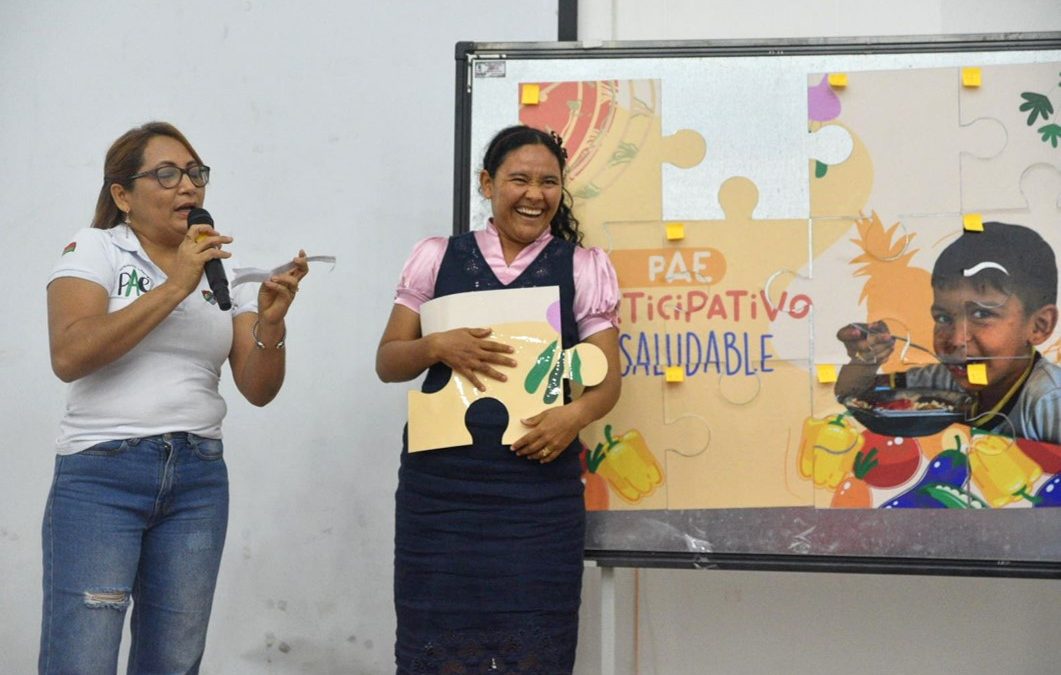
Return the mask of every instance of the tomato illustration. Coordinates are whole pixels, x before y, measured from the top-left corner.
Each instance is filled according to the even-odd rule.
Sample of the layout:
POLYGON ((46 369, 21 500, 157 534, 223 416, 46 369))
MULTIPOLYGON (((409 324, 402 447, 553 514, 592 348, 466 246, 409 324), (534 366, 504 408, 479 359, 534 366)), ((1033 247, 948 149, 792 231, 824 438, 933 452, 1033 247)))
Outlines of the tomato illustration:
POLYGON ((875 465, 866 470, 863 479, 868 485, 880 488, 895 487, 909 480, 916 472, 920 464, 922 453, 917 440, 912 438, 883 436, 867 430, 861 432, 865 440, 860 455, 866 461, 876 461, 875 465))

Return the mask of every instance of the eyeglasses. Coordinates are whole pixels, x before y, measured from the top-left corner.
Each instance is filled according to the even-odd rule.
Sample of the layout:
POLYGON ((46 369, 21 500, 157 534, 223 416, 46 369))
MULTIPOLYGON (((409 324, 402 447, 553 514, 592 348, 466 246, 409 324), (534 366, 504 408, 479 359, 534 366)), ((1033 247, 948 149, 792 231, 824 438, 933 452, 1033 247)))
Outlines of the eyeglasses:
POLYGON ((177 187, 185 174, 188 176, 193 185, 197 187, 205 187, 209 181, 210 168, 205 165, 197 164, 185 169, 171 165, 165 165, 158 168, 133 175, 128 180, 132 180, 153 175, 162 188, 171 189, 177 187))

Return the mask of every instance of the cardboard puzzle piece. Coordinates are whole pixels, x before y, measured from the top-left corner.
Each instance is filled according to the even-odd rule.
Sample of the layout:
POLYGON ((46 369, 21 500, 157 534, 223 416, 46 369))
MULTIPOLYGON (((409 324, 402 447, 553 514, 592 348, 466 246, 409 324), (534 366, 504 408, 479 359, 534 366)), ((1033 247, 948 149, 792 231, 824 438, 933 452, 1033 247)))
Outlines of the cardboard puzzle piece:
POLYGON ((1014 437, 1014 425, 1002 414, 1000 426, 990 433, 983 433, 968 426, 984 415, 950 426, 935 434, 915 437, 877 434, 840 414, 808 420, 801 443, 808 453, 800 456, 807 464, 801 468, 806 480, 815 484, 815 506, 822 508, 876 508, 973 509, 1038 506, 1057 506, 1061 501, 1057 492, 1061 484, 1061 446, 1014 437))
POLYGON ((408 395, 409 419, 409 451, 414 452, 467 445, 473 441, 464 424, 465 414, 472 404, 483 399, 496 399, 504 404, 509 414, 509 423, 500 441, 507 446, 531 430, 519 421, 563 404, 563 379, 577 384, 591 386, 602 382, 608 366, 603 353, 596 345, 582 343, 568 350, 559 350, 559 334, 546 330, 539 324, 515 323, 495 325, 491 338, 515 346, 514 358, 520 364, 504 383, 487 379, 485 392, 478 390, 463 377, 455 373, 442 391, 431 393, 410 391, 408 395))
MULTIPOLYGON (((1026 271, 1030 265, 1037 268, 1048 266, 1049 252, 1053 252, 1056 266, 1056 252, 1061 249, 1061 219, 1057 205, 1057 193, 1061 191, 1061 173, 1050 166, 1039 164, 1025 170, 1022 180, 1022 192, 1028 196, 1028 208, 1020 210, 983 211, 981 228, 991 228, 994 220, 1020 227, 1027 234, 1038 234, 1022 244, 1017 240, 997 247, 997 253, 985 252, 979 261, 962 271, 972 281, 989 278, 994 274, 1026 271), (1039 260, 1033 256, 1048 254, 1039 260)), ((960 236, 970 240, 987 235, 980 231, 964 231, 951 216, 909 218, 910 226, 924 236, 925 254, 918 263, 925 268, 925 274, 930 274, 937 258, 947 246, 958 245, 960 236)), ((997 360, 1015 361, 1030 365, 1031 350, 1007 355, 980 353, 971 349, 970 356, 975 357, 969 376, 989 382, 998 375, 999 367, 984 363, 997 360)), ((955 332, 957 343, 953 343, 943 334, 939 345, 930 345, 941 353, 960 356, 963 337, 977 334, 983 321, 971 319, 972 313, 963 313, 955 332)), ((981 301, 973 294, 968 301, 978 305, 985 320, 1011 299, 1012 293, 1001 290, 996 284, 986 283, 991 297, 981 301)), ((1051 360, 1057 361, 1061 328, 1055 326, 1053 333, 1035 348, 1051 360)), ((928 331, 929 309, 920 309, 917 315, 928 331)), ((1024 279, 1040 279, 1042 274, 1020 275, 1024 279)), ((931 297, 935 298, 936 290, 930 290, 931 297)))
MULTIPOLYGON (((936 433, 930 435, 877 433, 853 418, 849 410, 837 402, 828 384, 818 383, 815 389, 815 413, 805 420, 794 460, 798 463, 800 478, 813 488, 815 508, 980 508, 985 504, 971 483, 971 448, 975 448, 985 456, 999 451, 1012 452, 1012 442, 972 434, 968 424, 972 419, 951 425, 936 433)), ((1013 477, 1008 457, 1000 463, 987 459, 997 470, 1006 464, 1007 481, 1013 477)), ((991 481, 982 466, 979 477, 982 481, 991 481)))
POLYGON ((970 464, 970 433, 968 425, 955 424, 934 435, 918 437, 879 435, 851 419, 841 407, 827 414, 818 415, 806 421, 800 441, 800 470, 803 480, 813 485, 815 508, 979 508, 983 502, 972 492, 970 464))
POLYGON ((685 168, 695 166, 703 160, 707 149, 703 137, 695 131, 684 128, 666 136, 662 131, 662 88, 659 79, 521 83, 521 89, 529 84, 537 85, 540 95, 537 103, 521 103, 518 114, 521 123, 561 135, 568 155, 566 183, 583 229, 591 240, 605 222, 621 220, 658 220, 662 218, 663 165, 685 168))
POLYGON ((962 211, 966 213, 1026 208, 1026 197, 1022 192, 1021 180, 1026 169, 1038 162, 1061 170, 1061 62, 1048 63, 986 66, 981 68, 980 85, 960 87, 960 118, 963 126, 987 118, 1004 129, 1005 147, 988 157, 961 156, 961 175, 962 211))
POLYGON ((717 376, 673 384, 665 399, 669 410, 681 404, 681 409, 696 411, 711 432, 711 443, 706 451, 694 455, 672 452, 666 454, 668 474, 668 509, 804 506, 812 504, 812 491, 796 475, 794 462, 788 461, 795 439, 787 423, 763 424, 763 419, 802 420, 811 415, 810 385, 807 362, 777 362, 771 372, 739 377, 717 376))
POLYGON ((667 223, 654 222, 609 224, 605 228, 623 297, 620 331, 620 351, 624 388, 619 403, 604 419, 588 427, 584 434, 592 456, 606 458, 595 471, 605 477, 613 497, 609 509, 667 509, 671 475, 666 469, 666 455, 670 452, 697 454, 709 445, 712 433, 696 414, 683 410, 669 417, 664 396, 674 369, 684 372, 687 341, 675 326, 686 327, 685 310, 695 310, 714 277, 725 272, 717 266, 715 252, 708 248, 683 250, 667 237, 667 223), (691 288, 699 289, 691 297, 687 292, 691 288))
MULTIPOLYGON (((954 215, 897 219, 872 211, 856 220, 845 237, 815 259, 815 297, 824 297, 828 300, 816 304, 814 313, 815 359, 817 363, 843 364, 849 360, 845 347, 835 336, 842 327, 852 323, 870 324, 884 319, 893 335, 905 338, 882 368, 882 372, 894 372, 900 365, 935 362, 934 356, 923 350, 909 347, 910 343, 933 350, 933 333, 931 272, 935 257, 962 232, 954 215)), ((831 236, 847 222, 842 220, 815 220, 811 223, 816 240, 823 229, 831 236)))
MULTIPOLYGON (((809 351, 809 300, 789 293, 786 279, 776 285, 777 298, 764 300, 762 282, 770 270, 782 266, 805 269, 808 265, 807 220, 761 221, 753 219, 758 193, 756 186, 744 177, 724 182, 720 203, 726 205, 725 221, 609 223, 605 228, 624 299, 620 339, 624 371, 623 399, 608 419, 622 420, 628 404, 645 420, 645 410, 660 409, 662 417, 641 430, 654 451, 660 448, 666 466, 666 508, 808 505, 811 492, 790 474, 785 458, 791 433, 782 425, 764 428, 759 421, 766 416, 792 413, 801 420, 810 410, 807 362, 809 351), (798 338, 775 343, 770 326, 783 314, 792 321, 798 338)), ((649 509, 650 499, 637 505, 649 509)))
POLYGON ((832 168, 848 160, 853 155, 855 142, 850 132, 834 120, 841 114, 842 106, 837 92, 829 82, 829 75, 822 75, 816 83, 812 78, 808 83, 807 95, 808 103, 808 129, 810 133, 807 145, 808 155, 812 164, 810 174, 819 179, 824 178, 832 168))
POLYGON ((563 380, 590 386, 601 383, 607 371, 607 361, 602 351, 593 344, 581 343, 565 351, 560 345, 558 288, 543 288, 495 290, 446 296, 425 303, 421 308, 422 331, 426 334, 458 327, 490 326, 493 330, 490 338, 512 346, 517 365, 514 369, 500 368, 509 378, 503 382, 484 377, 485 391, 480 391, 461 375, 454 372, 441 391, 427 393, 412 390, 408 394, 408 448, 412 452, 468 445, 473 440, 465 425, 465 415, 472 405, 482 399, 496 399, 506 406, 510 419, 500 441, 509 445, 531 430, 519 421, 563 404, 563 380), (534 320, 510 321, 513 316, 529 317, 534 320), (488 323, 486 317, 498 317, 498 323, 488 323))
MULTIPOLYGON (((998 153, 1005 143, 1004 129, 995 120, 977 119, 959 125, 960 68, 937 68, 888 71, 867 71, 848 73, 846 86, 835 90, 840 109, 833 119, 849 130, 853 137, 852 158, 857 160, 863 145, 871 158, 873 186, 867 201, 872 205, 884 205, 895 214, 960 213, 962 206, 961 172, 963 156, 990 157, 998 153)), ((838 211, 835 206, 815 205, 812 191, 812 213, 817 217, 857 218, 860 212, 838 211)), ((821 74, 811 76, 812 82, 821 78, 821 74)))
MULTIPOLYGON (((1022 173, 1020 182, 1022 195, 1026 204, 1026 211, 1010 214, 1011 222, 1020 223, 1046 233, 1043 237, 1049 237, 1051 232, 1061 230, 1061 168, 1045 163, 1039 163, 1028 166, 1022 173)), ((992 215, 992 211, 988 209, 987 214, 992 215)), ((991 219, 1004 220, 999 217, 991 219)))
POLYGON ((812 120, 811 129, 822 129, 809 135, 814 140, 824 131, 831 128, 843 129, 851 144, 851 149, 843 161, 836 164, 824 164, 822 160, 815 158, 815 154, 821 154, 811 147, 808 171, 810 210, 810 217, 822 220, 845 220, 849 225, 859 218, 868 201, 873 187, 874 167, 869 150, 859 137, 837 121, 827 123, 826 127, 812 120))

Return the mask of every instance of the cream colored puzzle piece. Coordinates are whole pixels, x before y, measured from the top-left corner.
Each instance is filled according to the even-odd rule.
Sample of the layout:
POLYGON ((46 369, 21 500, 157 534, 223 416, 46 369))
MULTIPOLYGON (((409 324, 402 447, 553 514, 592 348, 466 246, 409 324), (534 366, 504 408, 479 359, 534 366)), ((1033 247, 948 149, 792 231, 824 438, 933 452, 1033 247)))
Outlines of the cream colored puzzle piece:
POLYGON ((532 322, 515 322, 493 325, 491 338, 512 346, 515 350, 513 356, 518 365, 512 370, 504 369, 509 378, 504 383, 486 378, 486 391, 480 391, 461 375, 454 373, 443 389, 434 393, 408 392, 409 431, 408 448, 412 452, 468 445, 473 440, 465 425, 465 414, 475 402, 485 399, 496 399, 506 406, 510 420, 501 440, 509 445, 531 429, 519 421, 563 404, 563 379, 589 386, 601 383, 607 371, 607 361, 602 351, 593 344, 583 343, 564 351, 560 347, 560 335, 546 320, 532 322))

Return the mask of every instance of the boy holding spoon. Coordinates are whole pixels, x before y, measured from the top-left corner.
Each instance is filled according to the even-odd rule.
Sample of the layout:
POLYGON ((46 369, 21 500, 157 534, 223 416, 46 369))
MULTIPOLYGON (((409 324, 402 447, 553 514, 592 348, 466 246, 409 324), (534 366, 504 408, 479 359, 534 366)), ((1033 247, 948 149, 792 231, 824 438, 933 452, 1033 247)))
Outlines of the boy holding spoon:
POLYGON ((1061 443, 1061 367, 1043 358, 1037 348, 1051 337, 1058 322, 1057 289, 1057 266, 1053 250, 1035 230, 1022 226, 989 221, 982 232, 965 232, 939 255, 933 269, 933 347, 940 363, 910 369, 902 373, 878 375, 878 367, 893 352, 896 339, 883 321, 865 326, 850 323, 839 330, 836 337, 843 342, 852 361, 842 367, 834 390, 839 398, 864 393, 877 387, 942 389, 967 392, 975 398, 972 426, 987 430, 1011 431, 1020 437, 1057 444, 1061 443), (986 369, 986 384, 977 383, 970 375, 970 366, 986 369))

